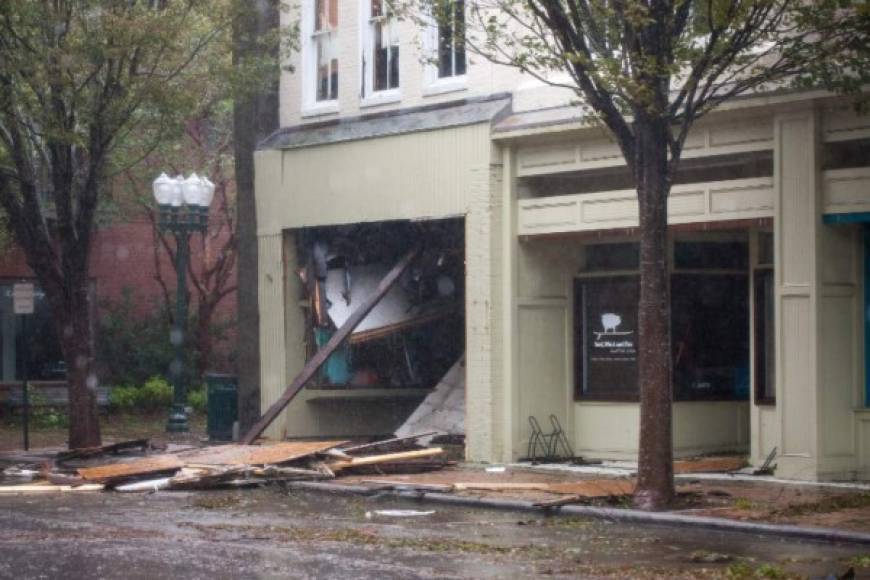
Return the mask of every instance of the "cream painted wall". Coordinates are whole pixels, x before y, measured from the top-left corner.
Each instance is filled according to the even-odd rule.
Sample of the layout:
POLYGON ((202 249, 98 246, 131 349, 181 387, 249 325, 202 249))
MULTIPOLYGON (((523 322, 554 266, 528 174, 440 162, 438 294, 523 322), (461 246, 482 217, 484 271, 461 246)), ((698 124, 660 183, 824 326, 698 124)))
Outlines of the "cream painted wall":
MULTIPOLYGON (((749 402, 701 402, 675 402, 673 407, 674 425, 674 453, 676 457, 684 457, 707 453, 726 452, 745 452, 749 444, 749 402)), ((639 434, 639 405, 635 403, 585 402, 575 404, 574 443, 576 453, 585 457, 603 459, 636 461, 637 457, 639 434)))
POLYGON ((255 153, 256 166, 258 235, 274 235, 286 229, 320 225, 405 219, 439 218, 465 215, 471 207, 473 199, 489 197, 490 177, 490 144, 488 123, 474 125, 280 151, 270 150, 255 153))

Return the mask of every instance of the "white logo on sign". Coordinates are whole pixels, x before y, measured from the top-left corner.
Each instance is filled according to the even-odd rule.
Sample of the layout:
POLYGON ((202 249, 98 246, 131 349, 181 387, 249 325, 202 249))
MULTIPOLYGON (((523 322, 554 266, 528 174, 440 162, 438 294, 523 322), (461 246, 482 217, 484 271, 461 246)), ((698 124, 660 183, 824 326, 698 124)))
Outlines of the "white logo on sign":
POLYGON ((618 331, 619 326, 622 324, 622 319, 620 315, 613 313, 605 313, 601 315, 601 320, 603 331, 595 332, 596 340, 601 340, 602 337, 611 336, 627 336, 633 334, 633 331, 618 331))

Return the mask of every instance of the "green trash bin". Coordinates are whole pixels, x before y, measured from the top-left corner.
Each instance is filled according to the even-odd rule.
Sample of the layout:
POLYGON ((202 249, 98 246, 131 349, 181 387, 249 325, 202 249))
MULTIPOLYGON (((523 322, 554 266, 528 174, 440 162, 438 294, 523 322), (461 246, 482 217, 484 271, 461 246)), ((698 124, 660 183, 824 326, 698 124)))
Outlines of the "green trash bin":
POLYGON ((221 441, 233 441, 233 426, 238 418, 237 393, 237 377, 233 375, 213 374, 206 374, 207 392, 207 431, 210 440, 221 441))

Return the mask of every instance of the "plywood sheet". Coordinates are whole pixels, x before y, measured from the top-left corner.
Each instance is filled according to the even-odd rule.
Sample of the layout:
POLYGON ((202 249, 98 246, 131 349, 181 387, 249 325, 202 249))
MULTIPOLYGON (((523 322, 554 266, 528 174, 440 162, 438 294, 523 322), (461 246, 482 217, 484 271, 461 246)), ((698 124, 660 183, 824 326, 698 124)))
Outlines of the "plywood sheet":
POLYGON ((179 454, 179 458, 187 465, 192 464, 221 465, 259 465, 281 463, 309 456, 345 444, 347 440, 332 440, 328 441, 300 441, 282 442, 258 446, 248 445, 221 445, 179 454))
POLYGON ((696 460, 675 461, 674 466, 674 471, 676 474, 697 473, 711 473, 735 471, 748 465, 744 457, 710 457, 696 460))
POLYGON ((157 455, 126 463, 116 463, 94 467, 77 469, 78 474, 87 481, 98 482, 103 482, 179 469, 185 464, 176 455, 157 455))

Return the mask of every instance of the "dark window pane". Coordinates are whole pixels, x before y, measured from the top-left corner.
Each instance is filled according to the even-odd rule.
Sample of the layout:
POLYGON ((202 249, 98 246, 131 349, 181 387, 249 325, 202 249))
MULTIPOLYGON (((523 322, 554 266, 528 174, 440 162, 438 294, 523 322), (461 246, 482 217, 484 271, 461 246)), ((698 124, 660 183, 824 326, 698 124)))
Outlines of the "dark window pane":
POLYGON ((675 242, 674 259, 675 267, 679 269, 730 269, 743 270, 747 268, 748 260, 748 246, 746 242, 740 241, 736 242, 675 242))
POLYGON ((637 312, 639 285, 637 276, 589 280, 578 280, 575 285, 575 294, 577 318, 577 369, 578 395, 582 397, 620 399, 634 399, 638 396, 637 375, 637 312))
POLYGON ((374 23, 374 30, 374 91, 384 90, 388 88, 388 48, 385 43, 383 26, 379 23, 374 23))
POLYGON ((455 3, 454 34, 453 41, 455 54, 454 59, 454 75, 464 75, 466 71, 464 40, 465 36, 464 1, 459 0, 455 3))
POLYGON ((772 266, 774 262, 774 243, 773 234, 769 232, 760 232, 758 238, 758 263, 761 265, 767 265, 772 266))
POLYGON ((382 16, 383 14, 382 4, 381 0, 372 0, 371 5, 371 17, 375 17, 382 16))
POLYGON ((445 15, 441 15, 438 28, 438 76, 441 78, 453 76, 453 39, 452 24, 445 15))
POLYGON ((399 47, 396 45, 391 47, 390 58, 389 88, 399 88, 399 47))
POLYGON ((338 59, 331 59, 331 71, 330 80, 331 86, 330 95, 330 99, 338 99, 338 59))
POLYGON ((827 143, 823 147, 824 153, 823 169, 828 170, 851 168, 866 167, 870 166, 870 139, 853 140, 827 143))
POLYGON ((674 392, 676 399, 747 399, 749 388, 749 344, 748 279, 742 275, 704 275, 678 274, 671 277, 672 305, 672 345, 674 392))
POLYGON ((586 246, 586 270, 594 271, 633 270, 638 268, 639 264, 639 244, 635 243, 618 243, 614 244, 595 244, 586 246))
POLYGON ((754 279, 755 289, 755 358, 756 402, 762 404, 775 404, 775 345, 774 322, 774 282, 773 269, 756 270, 754 279))

